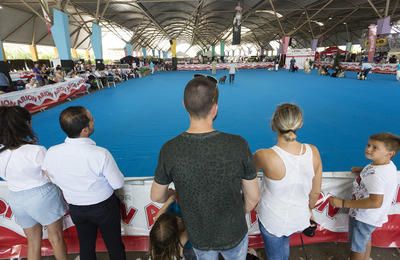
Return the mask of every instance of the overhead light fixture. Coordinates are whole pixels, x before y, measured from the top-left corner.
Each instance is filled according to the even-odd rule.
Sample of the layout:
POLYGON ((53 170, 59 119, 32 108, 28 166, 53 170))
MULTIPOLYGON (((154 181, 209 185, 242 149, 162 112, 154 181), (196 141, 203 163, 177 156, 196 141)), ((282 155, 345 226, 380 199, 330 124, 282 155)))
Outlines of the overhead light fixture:
POLYGON ((344 22, 342 23, 345 25, 348 23, 344 22))
POLYGON ((324 23, 318 21, 312 20, 312 22, 313 22, 320 26, 324 26, 324 23))
POLYGON ((0 9, 4 9, 3 8, 0 4, 0 9))
MULTIPOLYGON (((272 10, 256 10, 255 13, 267 13, 273 15, 275 15, 275 12, 272 10)), ((283 15, 277 12, 276 11, 276 15, 278 18, 282 18, 283 16, 283 15)))
POLYGON ((332 20, 334 18, 330 17, 329 16, 328 20, 332 20))

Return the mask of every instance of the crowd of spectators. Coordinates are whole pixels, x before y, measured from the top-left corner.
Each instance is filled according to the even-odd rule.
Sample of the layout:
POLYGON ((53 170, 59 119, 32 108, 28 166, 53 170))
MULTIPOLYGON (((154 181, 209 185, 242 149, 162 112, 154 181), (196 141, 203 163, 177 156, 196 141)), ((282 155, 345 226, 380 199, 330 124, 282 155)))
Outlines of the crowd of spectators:
POLYGON ((80 77, 85 79, 89 89, 97 89, 117 83, 122 82, 127 80, 144 76, 151 72, 152 74, 156 71, 172 70, 172 64, 162 61, 148 61, 138 60, 137 63, 118 65, 106 65, 103 70, 98 69, 93 65, 80 62, 75 64, 72 70, 68 71, 60 65, 58 65, 54 68, 50 68, 44 64, 35 63, 34 66, 30 72, 24 72, 25 78, 23 79, 19 78, 15 81, 10 80, 5 74, 0 72, 0 94, 3 93, 21 90, 38 88, 52 84, 63 82, 70 78, 80 77))

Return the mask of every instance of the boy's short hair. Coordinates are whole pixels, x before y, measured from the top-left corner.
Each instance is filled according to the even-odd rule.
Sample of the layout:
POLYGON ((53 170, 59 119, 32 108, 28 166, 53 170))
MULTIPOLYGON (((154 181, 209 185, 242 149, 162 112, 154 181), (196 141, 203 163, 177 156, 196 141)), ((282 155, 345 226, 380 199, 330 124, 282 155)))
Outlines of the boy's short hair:
POLYGON ((81 132, 84 128, 89 126, 90 118, 89 120, 88 114, 87 116, 88 111, 85 107, 81 106, 71 106, 62 111, 59 118, 60 125, 62 129, 67 135, 70 138, 75 138, 79 137, 81 132))
POLYGON ((395 154, 399 151, 400 147, 400 137, 391 133, 379 133, 370 136, 369 139, 372 140, 383 142, 386 148, 390 151, 396 152, 395 153, 395 154))
POLYGON ((201 119, 206 117, 210 111, 213 105, 218 103, 218 89, 215 83, 205 77, 196 77, 188 82, 185 88, 184 95, 184 103, 185 107, 188 112, 192 117, 201 119))

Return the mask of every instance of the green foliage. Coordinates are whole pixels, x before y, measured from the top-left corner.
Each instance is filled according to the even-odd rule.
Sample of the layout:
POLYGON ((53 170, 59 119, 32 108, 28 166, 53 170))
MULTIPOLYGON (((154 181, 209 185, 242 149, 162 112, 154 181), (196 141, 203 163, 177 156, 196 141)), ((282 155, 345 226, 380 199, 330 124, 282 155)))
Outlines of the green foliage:
POLYGON ((140 69, 139 67, 139 71, 141 74, 145 74, 145 72, 150 72, 150 69, 147 67, 141 67, 140 69))
POLYGON ((9 51, 6 49, 5 48, 6 58, 10 60, 15 59, 32 59, 31 54, 29 51, 24 51, 20 49, 15 50, 11 51, 9 51))
POLYGON ((50 60, 55 59, 55 55, 50 53, 44 53, 38 56, 41 56, 38 58, 43 59, 50 60))

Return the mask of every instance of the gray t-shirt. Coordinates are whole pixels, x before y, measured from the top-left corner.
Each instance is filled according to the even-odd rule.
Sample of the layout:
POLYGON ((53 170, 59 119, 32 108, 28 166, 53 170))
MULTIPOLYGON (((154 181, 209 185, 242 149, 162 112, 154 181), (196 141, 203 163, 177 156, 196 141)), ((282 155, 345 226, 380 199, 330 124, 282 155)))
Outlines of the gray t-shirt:
POLYGON ((214 131, 209 133, 197 134, 183 133, 169 141, 162 147, 154 179, 158 184, 165 185, 173 182, 177 191, 184 221, 188 231, 190 241, 196 249, 205 250, 228 250, 239 244, 248 231, 245 218, 244 205, 241 190, 241 179, 250 180, 256 178, 256 172, 247 142, 240 136, 214 131))

